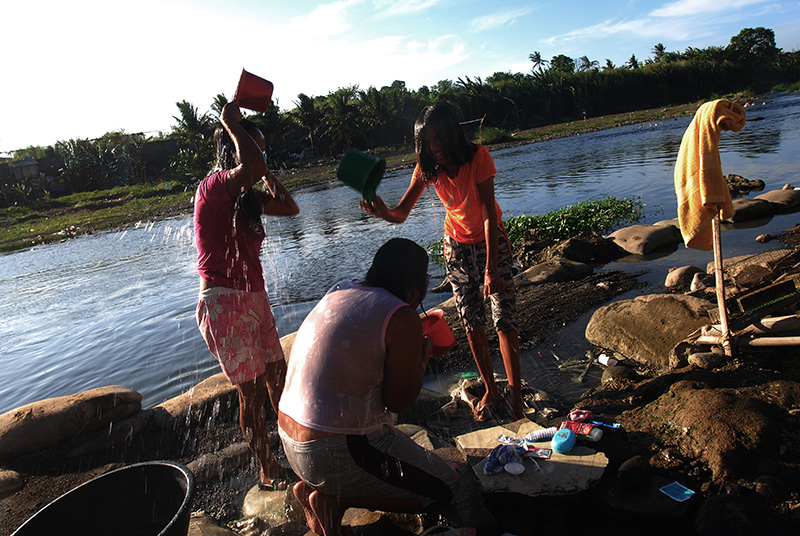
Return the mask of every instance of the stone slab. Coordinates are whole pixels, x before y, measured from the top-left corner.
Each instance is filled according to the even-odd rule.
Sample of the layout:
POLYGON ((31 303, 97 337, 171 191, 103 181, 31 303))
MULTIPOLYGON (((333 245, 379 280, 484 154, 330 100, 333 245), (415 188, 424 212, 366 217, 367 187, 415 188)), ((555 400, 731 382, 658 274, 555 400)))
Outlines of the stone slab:
MULTIPOLYGON (((513 492, 530 496, 545 495, 565 495, 574 494, 589 488, 601 478, 608 464, 608 457, 585 444, 579 444, 569 452, 564 454, 554 452, 549 460, 536 460, 536 464, 528 458, 523 461, 525 471, 519 475, 513 475, 503 472, 493 475, 485 475, 483 470, 489 453, 498 445, 497 438, 500 434, 523 438, 529 433, 542 427, 524 418, 517 422, 476 431, 455 438, 457 445, 471 457, 480 457, 477 463, 471 461, 472 468, 485 492, 513 492), (535 470, 538 463, 539 471, 535 470)), ((549 447, 549 440, 538 445, 544 447, 549 447)))

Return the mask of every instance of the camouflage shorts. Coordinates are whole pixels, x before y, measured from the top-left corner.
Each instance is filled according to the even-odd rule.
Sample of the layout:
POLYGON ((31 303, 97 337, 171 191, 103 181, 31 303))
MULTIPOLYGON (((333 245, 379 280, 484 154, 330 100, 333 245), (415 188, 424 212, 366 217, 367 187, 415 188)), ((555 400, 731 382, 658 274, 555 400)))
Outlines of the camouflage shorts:
MULTIPOLYGON (((448 271, 448 278, 452 286, 460 318, 466 331, 470 332, 486 322, 485 308, 481 286, 484 280, 484 272, 486 265, 486 242, 474 244, 460 243, 445 234, 443 252, 448 271)), ((501 292, 490 295, 490 299, 493 322, 496 330, 517 329, 516 318, 516 297, 512 271, 512 260, 508 243, 502 228, 498 234, 498 275, 505 283, 505 289, 501 292)))

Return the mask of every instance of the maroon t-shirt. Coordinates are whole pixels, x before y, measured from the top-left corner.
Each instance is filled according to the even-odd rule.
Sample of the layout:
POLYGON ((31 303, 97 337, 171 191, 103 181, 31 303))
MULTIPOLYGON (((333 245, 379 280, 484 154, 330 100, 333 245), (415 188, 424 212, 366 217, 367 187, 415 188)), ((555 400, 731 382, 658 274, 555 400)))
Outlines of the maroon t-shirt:
MULTIPOLYGON (((198 255, 198 271, 201 277, 216 286, 221 286, 238 290, 260 291, 265 289, 261 262, 259 256, 260 249, 265 235, 263 226, 260 221, 253 223, 243 209, 236 209, 236 200, 230 198, 227 189, 226 180, 230 170, 223 170, 207 177, 199 184, 195 197, 194 221, 196 244, 198 255)), ((257 195, 262 196, 263 192, 256 190, 257 195)))

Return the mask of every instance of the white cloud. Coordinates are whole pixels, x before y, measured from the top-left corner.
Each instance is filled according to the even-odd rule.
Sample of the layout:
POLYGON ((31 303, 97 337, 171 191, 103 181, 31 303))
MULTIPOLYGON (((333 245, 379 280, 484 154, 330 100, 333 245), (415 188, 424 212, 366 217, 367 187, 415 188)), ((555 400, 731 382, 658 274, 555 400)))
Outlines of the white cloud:
POLYGON ((375 9, 380 15, 385 16, 416 14, 429 9, 441 3, 442 0, 376 0, 374 3, 375 9))
POLYGON ((499 28, 509 24, 513 24, 517 18, 522 17, 533 11, 533 7, 512 10, 508 9, 498 11, 492 14, 475 18, 471 21, 470 26, 474 31, 479 32, 499 28))
POLYGON ((286 28, 289 35, 299 36, 304 35, 317 39, 345 33, 351 29, 352 25, 348 20, 348 9, 359 3, 358 0, 347 0, 320 5, 307 15, 292 18, 286 28))
POLYGON ((723 3, 718 0, 679 0, 652 11, 650 15, 656 17, 689 17, 697 15, 728 11, 751 5, 764 3, 769 0, 727 0, 723 3))

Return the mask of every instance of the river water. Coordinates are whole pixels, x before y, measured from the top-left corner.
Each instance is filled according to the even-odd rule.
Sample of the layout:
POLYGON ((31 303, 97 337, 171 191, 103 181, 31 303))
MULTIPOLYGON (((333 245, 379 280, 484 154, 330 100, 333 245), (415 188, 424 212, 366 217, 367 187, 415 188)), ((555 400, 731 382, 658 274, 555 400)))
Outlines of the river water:
MULTIPOLYGON (((120 231, 99 233, 0 256, 0 365, 3 371, 0 393, 0 413, 30 402, 112 384, 131 386, 143 395, 143 407, 150 407, 181 393, 220 370, 207 349, 193 318, 198 286, 191 214, 156 222, 144 222, 120 231)), ((687 117, 650 124, 638 124, 580 136, 492 151, 497 168, 496 195, 505 216, 542 213, 592 198, 641 196, 646 206, 645 224, 676 217, 673 169, 682 135, 692 118, 687 117)), ((364 276, 376 248, 391 237, 404 236, 426 245, 441 236, 444 211, 434 195, 424 194, 404 225, 392 225, 362 213, 356 192, 335 182, 295 193, 301 212, 295 217, 265 219, 268 237, 262 251, 265 277, 281 335, 295 331, 308 311, 333 283, 344 278, 364 276)), ((765 180, 767 191, 790 183, 800 184, 797 173, 800 150, 800 95, 784 95, 756 101, 748 109, 748 123, 740 133, 724 132, 719 146, 724 172, 765 180)), ((649 270, 643 278, 657 291, 670 267, 692 264, 702 267, 713 259, 711 253, 685 249, 682 245, 674 253, 644 262, 614 262, 603 269, 649 270)), ((778 216, 760 227, 724 231, 722 237, 723 257, 754 253, 775 246, 755 243, 754 237, 763 233, 775 234, 795 224, 796 214, 778 216)), ((399 200, 409 183, 410 169, 386 174, 378 191, 389 205, 399 200)), ((429 294, 424 307, 430 308, 450 296, 445 294, 429 294)), ((432 285, 441 281, 444 269, 431 265, 432 285)))

